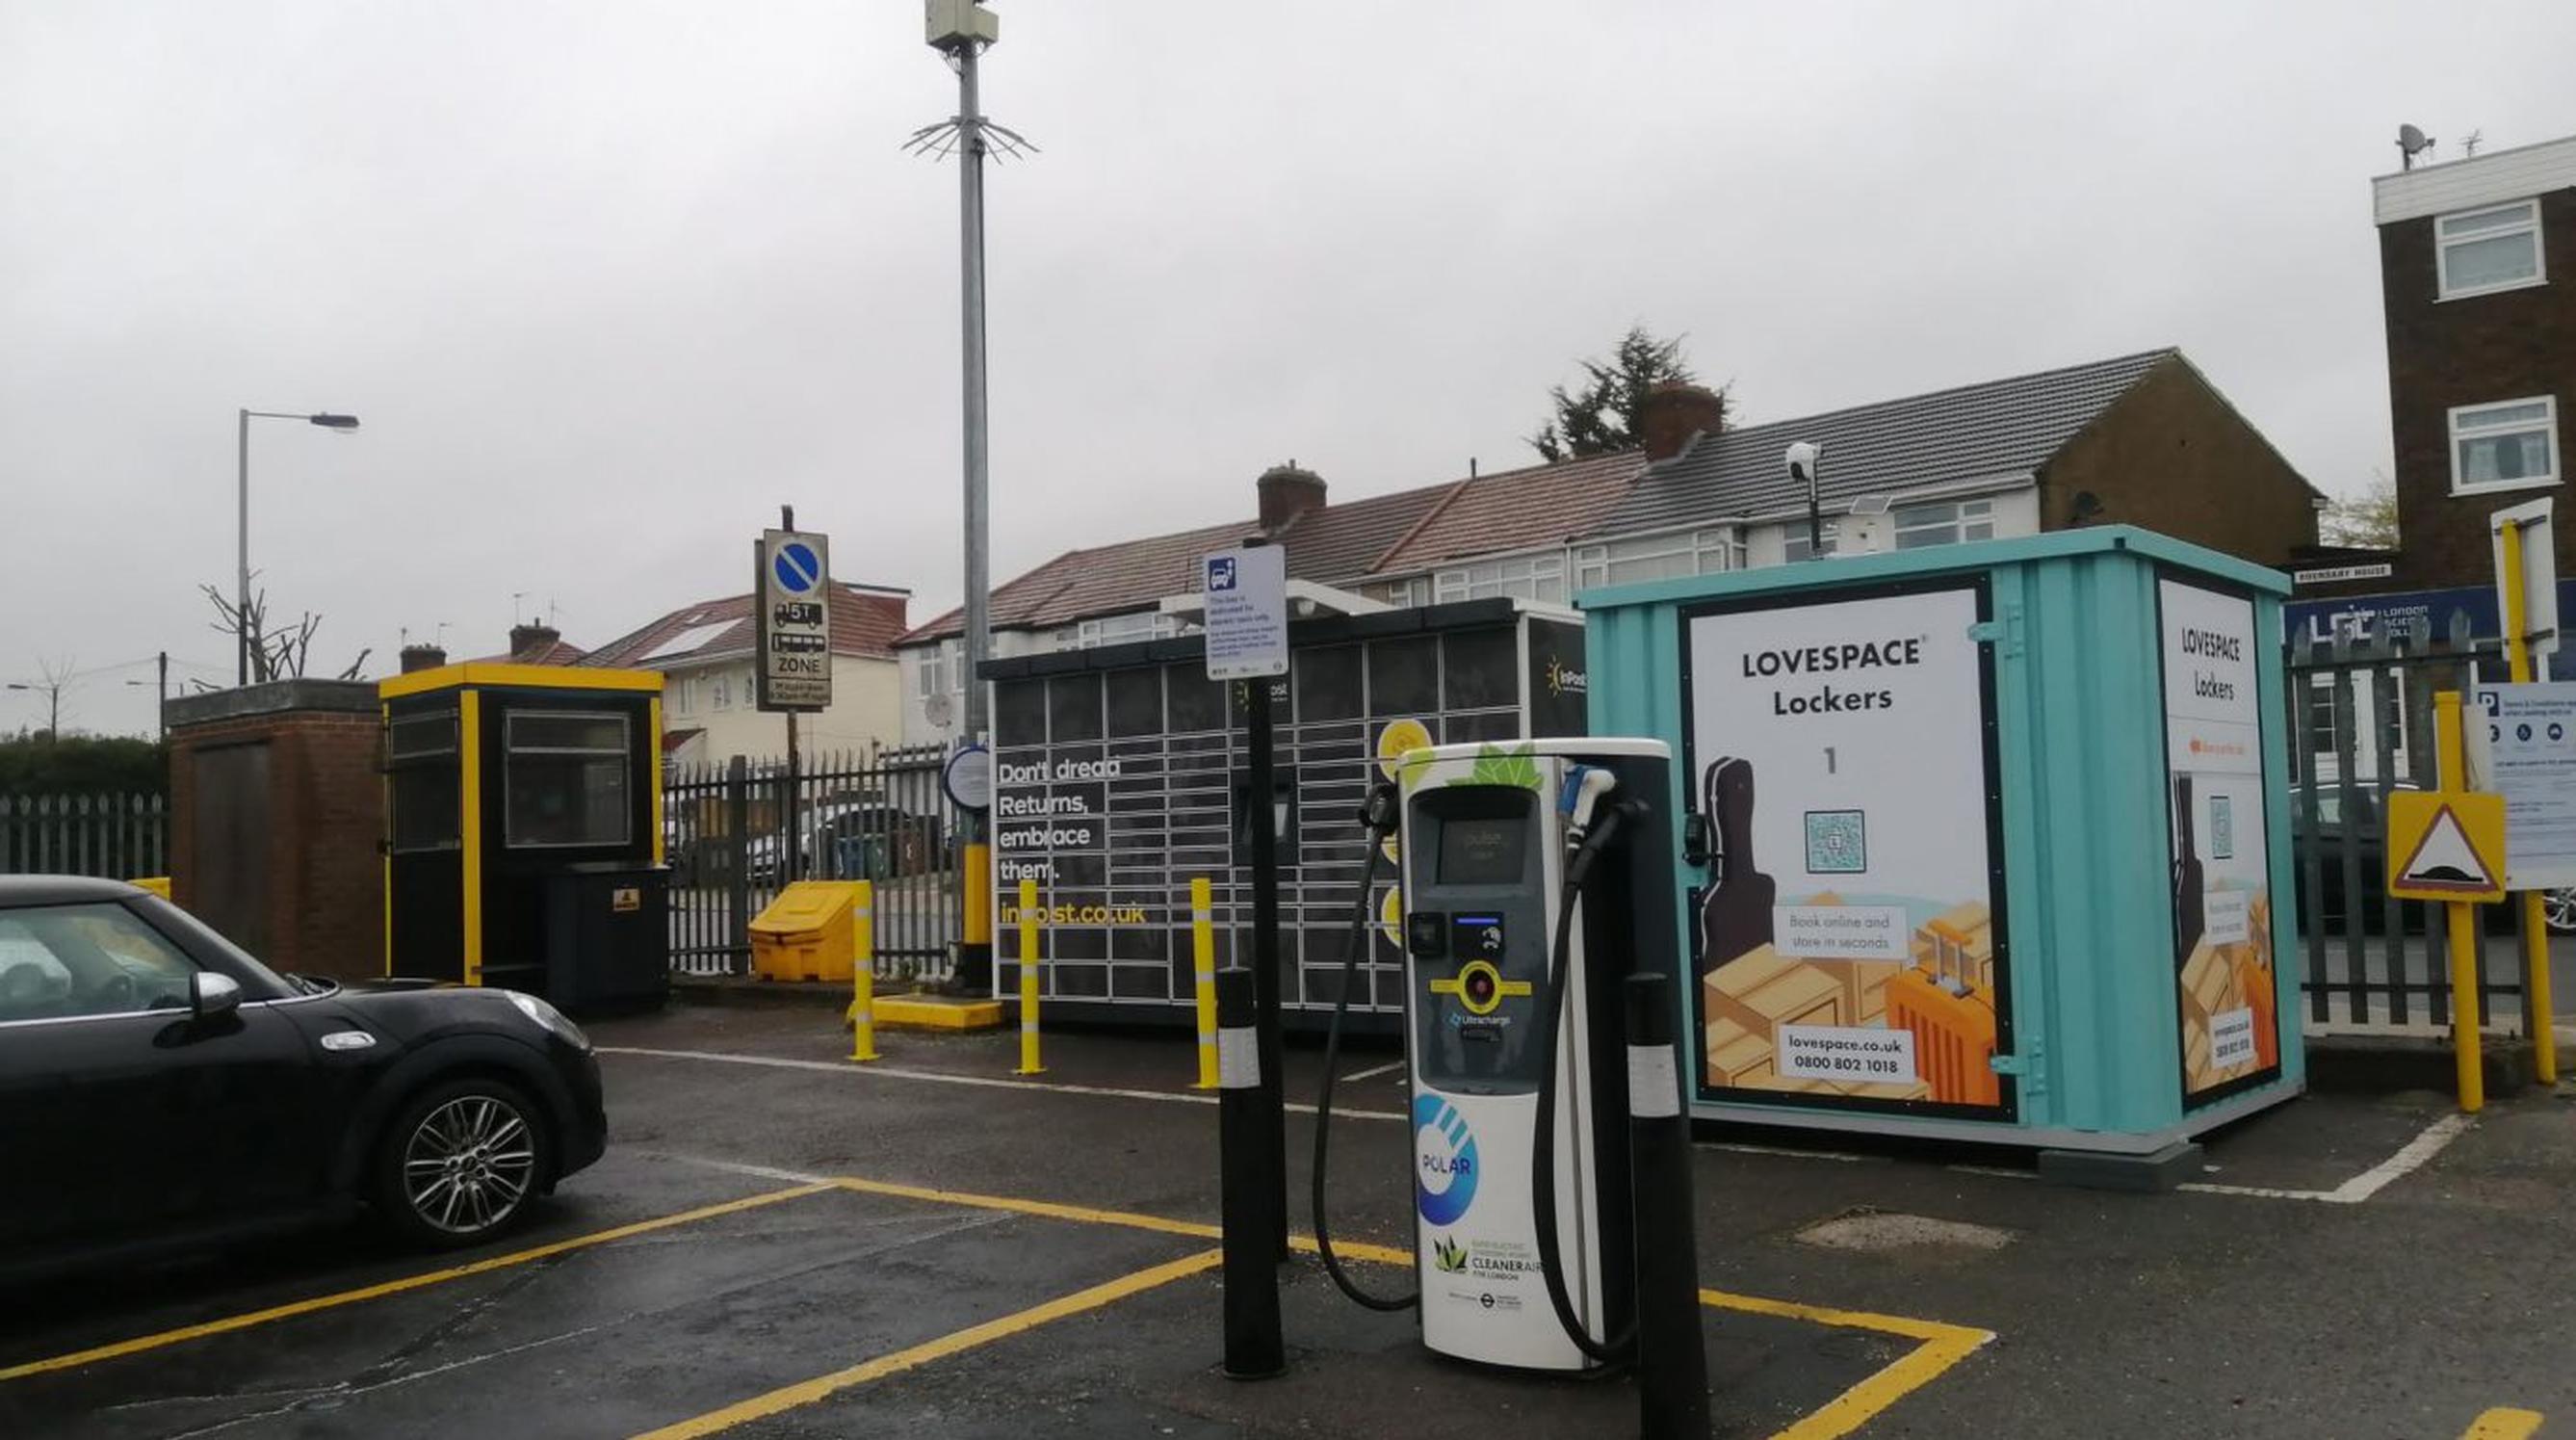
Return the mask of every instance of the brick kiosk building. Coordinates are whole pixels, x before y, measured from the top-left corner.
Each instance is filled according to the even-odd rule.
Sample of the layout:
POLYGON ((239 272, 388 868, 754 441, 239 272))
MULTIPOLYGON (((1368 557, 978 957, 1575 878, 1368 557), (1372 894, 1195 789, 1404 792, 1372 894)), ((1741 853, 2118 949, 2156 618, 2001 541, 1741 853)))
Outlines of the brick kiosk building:
POLYGON ((165 704, 171 771, 170 867, 174 901, 277 970, 351 979, 381 975, 384 955, 383 781, 380 769, 382 713, 373 682, 293 679, 173 699, 165 704))

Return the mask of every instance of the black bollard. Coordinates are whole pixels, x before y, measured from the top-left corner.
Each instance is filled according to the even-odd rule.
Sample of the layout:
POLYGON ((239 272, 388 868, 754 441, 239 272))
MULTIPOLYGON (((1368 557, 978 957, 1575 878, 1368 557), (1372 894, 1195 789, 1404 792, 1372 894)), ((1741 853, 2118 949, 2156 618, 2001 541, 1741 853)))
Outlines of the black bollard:
POLYGON ((1255 979, 1252 970, 1230 965, 1215 976, 1218 1033, 1224 1374, 1246 1380, 1274 1377, 1285 1370, 1278 1281, 1277 1234, 1284 1224, 1284 1200, 1264 1158, 1269 1132, 1263 1121, 1263 1075, 1255 1023, 1255 979))
POLYGON ((1642 1440, 1709 1440, 1711 1423, 1694 1232, 1691 1143, 1677 1066, 1671 977, 1658 971, 1629 975, 1623 989, 1629 1084, 1629 1117, 1636 1268, 1636 1335, 1642 1440))

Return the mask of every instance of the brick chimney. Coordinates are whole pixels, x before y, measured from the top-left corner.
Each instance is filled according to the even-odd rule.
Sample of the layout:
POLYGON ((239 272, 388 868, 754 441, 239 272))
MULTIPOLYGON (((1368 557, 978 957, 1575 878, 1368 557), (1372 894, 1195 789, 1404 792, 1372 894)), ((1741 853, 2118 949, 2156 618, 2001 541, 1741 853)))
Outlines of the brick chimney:
POLYGON ((400 652, 400 672, 407 674, 417 671, 437 668, 447 664, 447 655, 441 647, 431 644, 411 644, 403 647, 400 652))
POLYGON ((1726 416, 1726 396, 1689 382, 1667 381, 1654 386, 1641 405, 1638 418, 1639 437, 1649 462, 1668 459, 1680 454, 1698 434, 1722 430, 1726 416))
POLYGON ((1259 526, 1265 534, 1276 534, 1307 512, 1322 508, 1326 502, 1326 483, 1319 475, 1298 466, 1292 458, 1287 464, 1272 467, 1261 474, 1257 481, 1259 526))
POLYGON ((513 626, 509 633, 509 652, 514 660, 526 660, 532 656, 541 656, 552 648, 560 639, 560 632, 554 626, 535 623, 520 623, 513 626))

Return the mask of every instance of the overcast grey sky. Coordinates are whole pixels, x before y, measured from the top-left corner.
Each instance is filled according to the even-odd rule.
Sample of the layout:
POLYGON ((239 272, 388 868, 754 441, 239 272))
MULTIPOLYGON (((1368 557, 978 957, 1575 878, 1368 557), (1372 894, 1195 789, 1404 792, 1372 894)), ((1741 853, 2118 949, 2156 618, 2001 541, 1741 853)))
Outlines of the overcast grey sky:
MULTIPOLYGON (((1546 389, 1633 321, 1689 334, 1691 359, 1756 421, 2175 343, 2319 486, 2349 491, 2386 466, 2389 434, 2369 177, 2394 168, 2397 123, 2508 147, 2576 132, 2576 4, 2364 4, 1164 3, 1004 0, 1004 41, 986 60, 987 108, 1045 148, 991 177, 995 576, 1004 578, 1067 547, 1249 515, 1253 476, 1293 455, 1352 497, 1524 462, 1546 389)), ((403 626, 464 656, 501 649, 517 591, 583 645, 747 583, 747 541, 784 500, 833 537, 842 578, 914 587, 917 620, 958 598, 955 171, 901 154, 905 134, 954 110, 953 76, 922 43, 915 0, 406 4, 0 0, 0 679, 76 660, 66 727, 146 730, 151 653, 231 671, 196 585, 230 582, 235 407, 357 412, 357 435, 264 421, 253 435, 253 556, 277 609, 326 613, 312 668, 388 670, 403 626)), ((37 696, 0 691, 0 728, 44 719, 37 696)))

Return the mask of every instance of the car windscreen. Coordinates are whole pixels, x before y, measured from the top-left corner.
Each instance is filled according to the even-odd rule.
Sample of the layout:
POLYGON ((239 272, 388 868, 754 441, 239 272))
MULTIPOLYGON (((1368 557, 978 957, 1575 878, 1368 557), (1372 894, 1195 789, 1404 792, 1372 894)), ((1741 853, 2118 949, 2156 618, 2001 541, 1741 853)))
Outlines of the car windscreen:
POLYGON ((287 999, 300 992, 272 970, 189 913, 156 896, 145 894, 127 902, 158 930, 177 939, 201 956, 212 954, 227 962, 242 984, 245 1000, 287 999))

